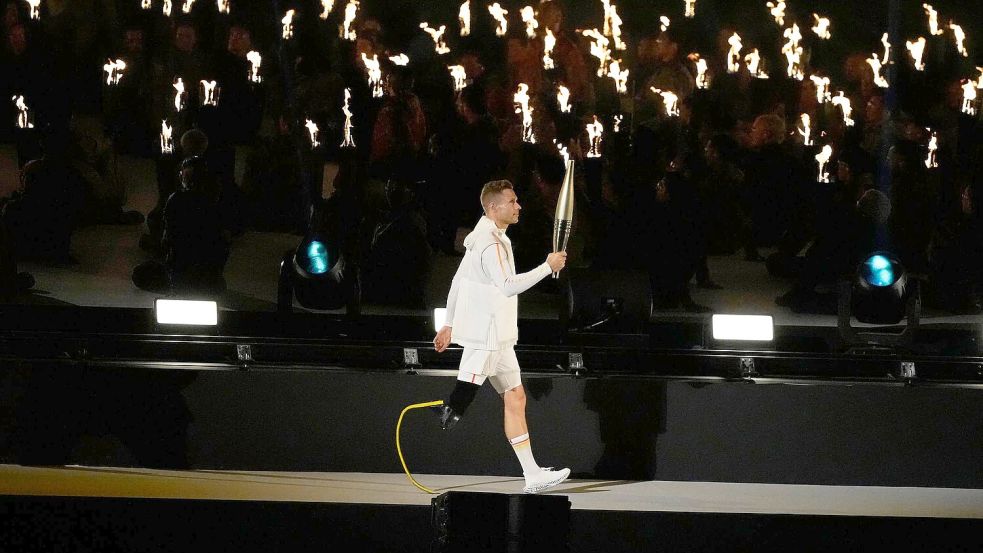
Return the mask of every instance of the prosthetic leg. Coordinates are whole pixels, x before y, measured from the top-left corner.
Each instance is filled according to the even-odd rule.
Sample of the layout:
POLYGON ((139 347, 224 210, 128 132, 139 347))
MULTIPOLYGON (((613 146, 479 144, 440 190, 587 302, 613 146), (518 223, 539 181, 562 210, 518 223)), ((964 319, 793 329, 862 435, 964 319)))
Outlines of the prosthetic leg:
POLYGON ((449 430, 453 428, 464 414, 473 401, 480 386, 481 385, 457 380, 455 387, 452 391, 447 402, 430 408, 440 419, 442 430, 449 430))

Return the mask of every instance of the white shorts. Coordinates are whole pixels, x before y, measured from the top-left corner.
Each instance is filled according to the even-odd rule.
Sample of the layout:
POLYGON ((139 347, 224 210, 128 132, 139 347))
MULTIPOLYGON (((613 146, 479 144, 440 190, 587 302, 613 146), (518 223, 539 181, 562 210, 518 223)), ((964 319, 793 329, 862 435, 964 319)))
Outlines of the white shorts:
POLYGON ((521 385, 520 367, 513 347, 510 346, 496 351, 464 348, 461 359, 458 376, 458 380, 469 382, 479 385, 483 384, 486 378, 490 381, 497 393, 502 394, 521 385))

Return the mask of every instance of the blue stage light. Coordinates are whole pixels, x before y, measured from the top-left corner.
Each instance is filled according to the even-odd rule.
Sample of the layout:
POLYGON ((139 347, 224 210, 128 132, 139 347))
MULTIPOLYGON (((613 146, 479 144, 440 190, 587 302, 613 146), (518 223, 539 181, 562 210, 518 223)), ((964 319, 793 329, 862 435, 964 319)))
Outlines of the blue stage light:
POLYGON ((323 243, 314 239, 307 245, 306 251, 308 264, 305 268, 309 273, 317 275, 326 273, 330 268, 327 249, 323 243))
POLYGON ((865 281, 869 284, 876 287, 888 287, 893 285, 896 281, 896 274, 894 264, 885 255, 875 254, 870 257, 864 262, 862 270, 862 275, 865 281))

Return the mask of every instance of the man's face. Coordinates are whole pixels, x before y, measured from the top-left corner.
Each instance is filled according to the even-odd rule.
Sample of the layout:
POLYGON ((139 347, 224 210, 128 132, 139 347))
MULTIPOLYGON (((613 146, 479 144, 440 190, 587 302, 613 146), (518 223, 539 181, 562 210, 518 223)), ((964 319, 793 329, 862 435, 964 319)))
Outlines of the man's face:
POLYGON ((655 52, 655 56, 661 63, 669 63, 673 61, 676 56, 678 49, 678 45, 670 39, 670 38, 666 33, 662 33, 655 41, 654 46, 655 52))
POLYGON ((21 55, 27 48, 27 40, 26 31, 23 26, 18 24, 9 30, 9 44, 12 52, 16 55, 21 55))
POLYGON ((518 223, 519 214, 521 207, 518 202, 517 197, 513 190, 509 189, 505 189, 499 194, 497 199, 491 205, 490 216, 499 226, 518 223))
POLYGON ((140 30, 128 30, 125 32, 124 43, 126 51, 133 54, 139 53, 143 51, 143 32, 140 30))
POLYGON ((761 120, 756 120, 751 127, 750 136, 750 146, 757 148, 762 146, 769 142, 770 134, 766 125, 761 120))
POLYGON ((248 31, 241 27, 232 27, 230 30, 227 46, 227 50, 231 53, 243 57, 247 54, 252 47, 251 41, 251 37, 248 31))
POLYGON ((177 28, 175 35, 175 47, 180 51, 186 53, 190 53, 194 50, 197 41, 196 32, 191 26, 182 26, 177 28))

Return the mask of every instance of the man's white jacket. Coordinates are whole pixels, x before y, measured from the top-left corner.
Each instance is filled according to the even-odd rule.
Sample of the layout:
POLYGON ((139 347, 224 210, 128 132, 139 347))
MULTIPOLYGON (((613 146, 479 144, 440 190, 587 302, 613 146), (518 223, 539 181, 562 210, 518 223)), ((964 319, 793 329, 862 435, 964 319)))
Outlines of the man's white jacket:
POLYGON ((511 243, 505 232, 486 216, 482 216, 471 233, 464 240, 466 252, 453 279, 447 301, 446 325, 452 326, 452 341, 466 348, 485 350, 495 350, 514 345, 518 338, 517 315, 517 295, 531 287, 552 272, 546 261, 529 272, 519 274, 515 273, 513 253, 511 243))

